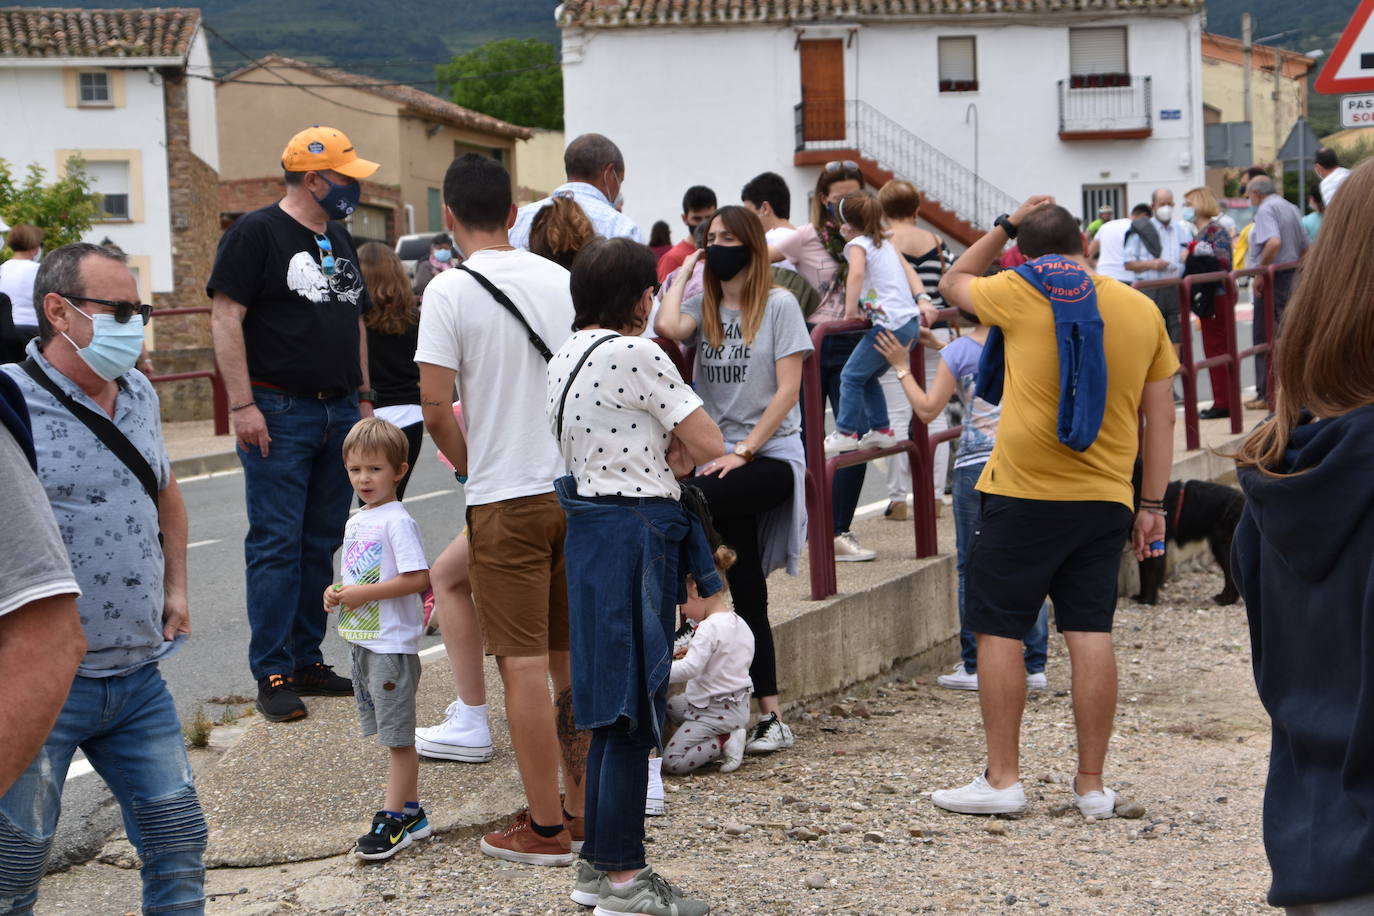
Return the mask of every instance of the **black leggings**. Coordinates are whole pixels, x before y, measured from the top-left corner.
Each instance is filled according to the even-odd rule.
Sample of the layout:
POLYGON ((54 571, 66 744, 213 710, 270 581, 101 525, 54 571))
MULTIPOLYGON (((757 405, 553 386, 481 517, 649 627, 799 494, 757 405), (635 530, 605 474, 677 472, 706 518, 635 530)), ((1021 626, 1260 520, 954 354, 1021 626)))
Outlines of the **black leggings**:
POLYGON ((793 498, 793 472, 788 462, 769 458, 760 458, 730 472, 724 477, 710 475, 695 477, 692 481, 705 494, 715 527, 725 543, 737 553, 736 563, 727 573, 735 611, 747 623, 755 638, 755 650, 750 672, 755 697, 770 697, 778 694, 774 642, 768 618, 768 595, 758 538, 758 523, 761 515, 793 498))

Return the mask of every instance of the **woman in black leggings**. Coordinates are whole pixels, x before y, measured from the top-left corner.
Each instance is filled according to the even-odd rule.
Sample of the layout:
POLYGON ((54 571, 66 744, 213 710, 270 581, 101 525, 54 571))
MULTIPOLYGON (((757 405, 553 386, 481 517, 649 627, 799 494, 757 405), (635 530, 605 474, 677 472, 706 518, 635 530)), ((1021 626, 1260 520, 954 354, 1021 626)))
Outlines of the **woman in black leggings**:
POLYGON ((714 522, 724 541, 735 549, 739 557, 728 574, 736 612, 748 623, 755 637, 755 654, 751 672, 754 696, 762 714, 745 749, 749 754, 775 751, 793 744, 792 731, 780 720, 775 655, 767 608, 767 574, 780 567, 795 575, 803 543, 805 470, 798 401, 803 360, 813 350, 800 308, 791 292, 773 287, 767 247, 761 223, 753 212, 731 205, 711 216, 705 252, 704 293, 682 301, 686 281, 703 252, 692 253, 663 297, 654 328, 659 335, 697 346, 694 383, 708 413, 721 428, 728 451, 700 468, 695 482, 706 495, 714 522))

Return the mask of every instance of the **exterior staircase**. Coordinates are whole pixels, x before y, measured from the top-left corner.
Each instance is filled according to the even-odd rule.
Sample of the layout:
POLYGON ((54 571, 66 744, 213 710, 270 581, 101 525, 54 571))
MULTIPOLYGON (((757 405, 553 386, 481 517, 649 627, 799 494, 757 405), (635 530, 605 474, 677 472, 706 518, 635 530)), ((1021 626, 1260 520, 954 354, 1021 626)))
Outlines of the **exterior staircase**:
POLYGON ((911 181, 922 192, 923 202, 918 216, 941 232, 967 247, 989 229, 998 214, 1013 212, 1021 202, 866 103, 858 100, 821 100, 795 105, 796 144, 793 164, 800 166, 823 165, 829 161, 850 159, 859 165, 867 183, 878 188, 895 177, 911 181))

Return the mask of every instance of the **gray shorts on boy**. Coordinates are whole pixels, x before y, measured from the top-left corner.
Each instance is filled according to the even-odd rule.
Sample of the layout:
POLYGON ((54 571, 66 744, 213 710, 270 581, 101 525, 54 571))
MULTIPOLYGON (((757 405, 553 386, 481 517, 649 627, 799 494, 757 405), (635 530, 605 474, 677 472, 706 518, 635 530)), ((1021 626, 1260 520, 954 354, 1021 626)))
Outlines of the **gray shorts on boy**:
POLYGON ((421 669, 419 657, 414 654, 382 654, 354 644, 351 648, 354 692, 363 736, 377 735, 380 744, 387 747, 407 747, 415 745, 416 697, 421 669))

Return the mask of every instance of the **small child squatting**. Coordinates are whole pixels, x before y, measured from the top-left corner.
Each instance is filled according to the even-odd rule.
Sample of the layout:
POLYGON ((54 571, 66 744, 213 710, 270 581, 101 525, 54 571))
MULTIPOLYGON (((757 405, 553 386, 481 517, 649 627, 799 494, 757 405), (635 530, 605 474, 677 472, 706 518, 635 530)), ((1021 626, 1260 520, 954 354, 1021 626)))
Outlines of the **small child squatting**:
POLYGON ((347 522, 341 561, 341 582, 325 588, 323 602, 326 612, 339 611, 339 634, 351 644, 353 680, 363 736, 378 735, 378 742, 389 749, 388 779, 383 809, 375 813, 370 830, 358 839, 355 855, 368 860, 387 859, 416 839, 430 837, 432 829, 418 801, 418 758, 415 747, 415 700, 420 672, 418 641, 424 626, 420 594, 429 587, 429 572, 418 527, 396 498, 396 487, 407 471, 408 442, 399 428, 379 418, 365 418, 353 427, 343 445, 343 456, 352 486, 364 507, 347 522))
MULTIPOLYGON (((704 599, 698 596, 694 581, 688 579, 688 601, 683 607, 683 615, 699 624, 681 657, 672 662, 669 683, 687 683, 685 692, 668 699, 668 718, 679 726, 664 749, 663 766, 670 774, 684 775, 721 758, 721 772, 733 772, 742 764, 752 688, 749 672, 756 642, 747 624, 726 605, 726 591, 704 599)), ((717 566, 723 571, 733 564, 734 552, 723 546, 716 553, 717 566)))

